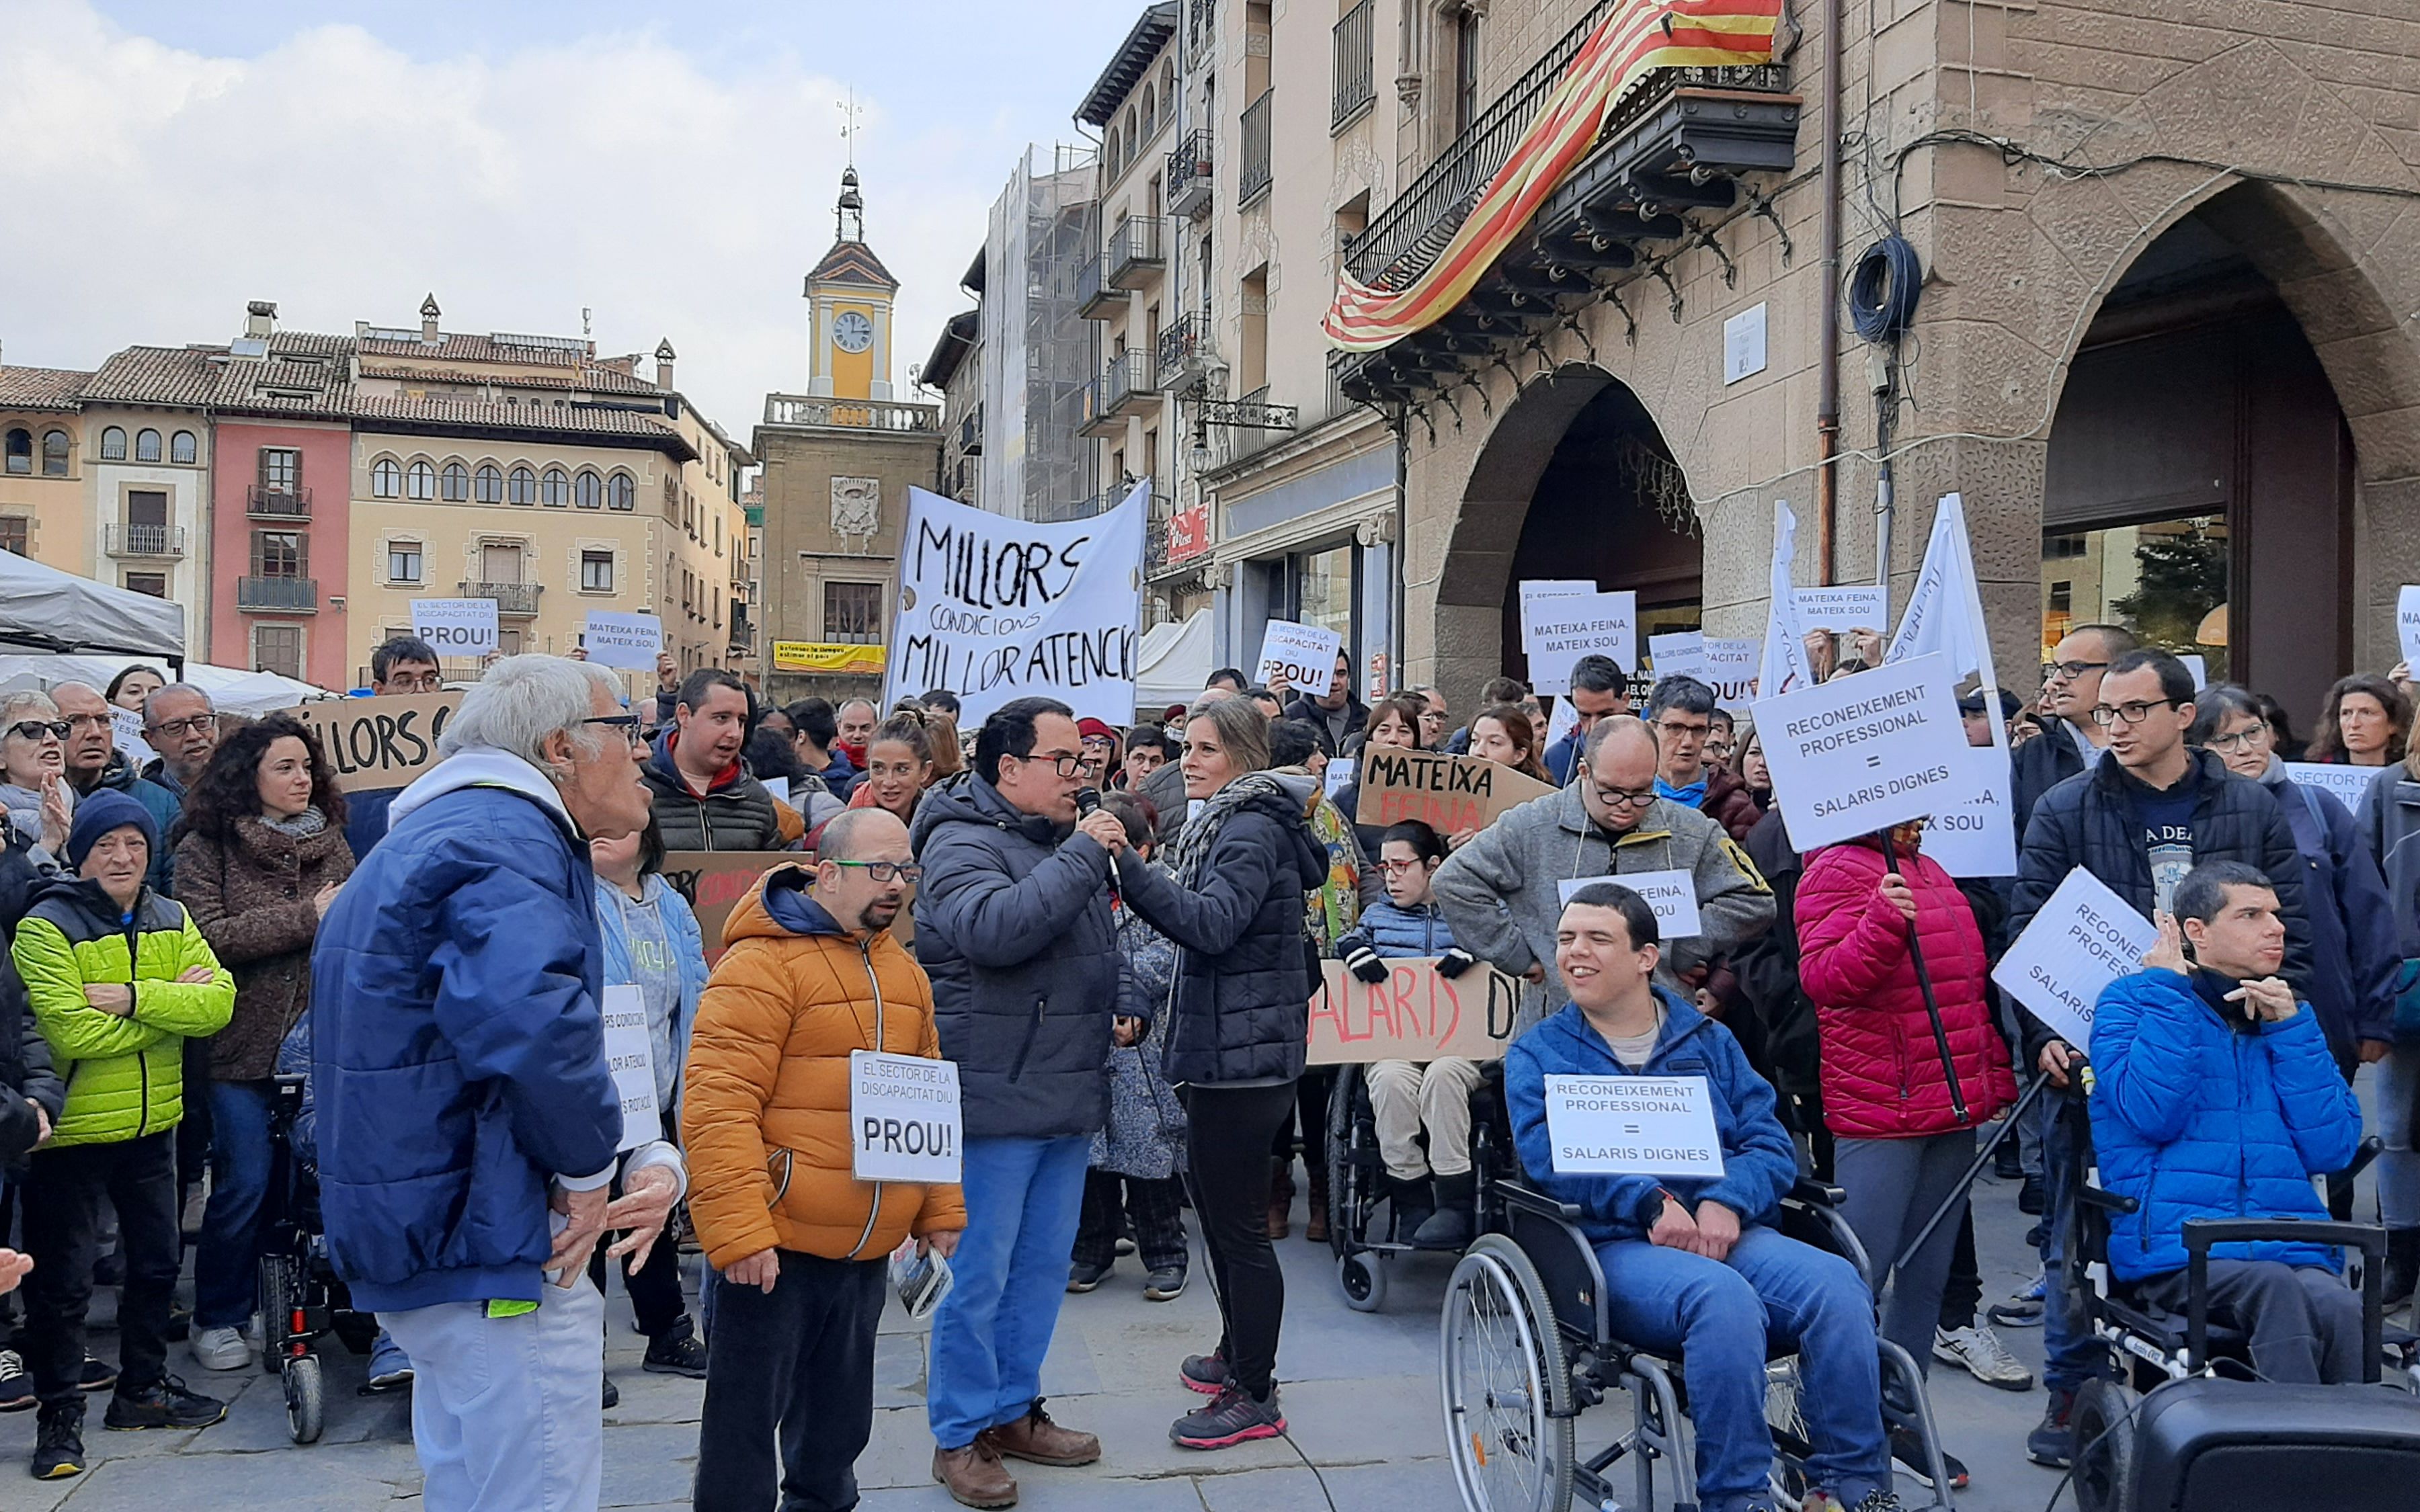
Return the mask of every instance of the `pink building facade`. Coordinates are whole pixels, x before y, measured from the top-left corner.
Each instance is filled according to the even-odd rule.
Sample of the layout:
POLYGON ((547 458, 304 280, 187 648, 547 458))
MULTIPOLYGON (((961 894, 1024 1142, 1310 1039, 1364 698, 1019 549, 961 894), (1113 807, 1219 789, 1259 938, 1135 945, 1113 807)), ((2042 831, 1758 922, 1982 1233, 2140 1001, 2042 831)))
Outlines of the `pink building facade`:
POLYGON ((209 655, 216 663, 278 671, 334 690, 353 683, 347 655, 346 599, 351 456, 351 429, 342 423, 221 416, 215 427, 212 523, 213 594, 209 655))

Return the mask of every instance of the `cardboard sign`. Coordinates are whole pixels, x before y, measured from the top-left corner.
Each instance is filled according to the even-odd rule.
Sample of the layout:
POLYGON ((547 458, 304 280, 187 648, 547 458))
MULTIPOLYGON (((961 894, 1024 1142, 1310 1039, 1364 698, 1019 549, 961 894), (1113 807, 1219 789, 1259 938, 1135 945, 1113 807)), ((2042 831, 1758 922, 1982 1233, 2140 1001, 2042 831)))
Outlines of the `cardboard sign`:
POLYGON ((1703 930, 1692 872, 1677 869, 1670 869, 1565 879, 1558 881, 1559 902, 1567 904, 1575 892, 1598 882, 1614 882, 1637 893, 1656 916, 1659 936, 1665 942, 1699 935, 1703 930))
POLYGON ((1531 610, 1535 623, 1524 641, 1534 690, 1542 694, 1567 694, 1574 664, 1585 655, 1606 655, 1626 671, 1637 667, 1637 596, 1634 591, 1547 597, 1535 602, 1531 610))
POLYGON ((2088 1052, 2094 1010, 2101 993, 2115 980, 2142 970, 2142 958, 2157 944, 2157 928, 2080 866, 2071 872, 2008 950, 1992 974, 1993 980, 2067 1041, 2088 1052))
POLYGON ((1890 625, 1887 609, 1887 590, 1878 584, 1794 588, 1793 598, 1802 632, 1821 629, 1832 633, 1843 633, 1854 629, 1886 630, 1890 625))
POLYGON ((2397 617, 2398 642, 2407 670, 2420 668, 2420 585, 2402 585, 2398 593, 2397 617))
POLYGON ((1544 1077, 1544 1104, 1556 1174, 1604 1174, 1720 1178, 1725 1168, 1708 1080, 1703 1076, 1583 1075, 1550 1073, 1544 1077))
POLYGON ((2332 793, 2356 814, 2381 768, 2365 767, 2337 764, 2294 762, 2282 764, 2286 774, 2294 782, 2332 793))
POLYGON ((1254 675, 1255 684, 1271 685, 1281 675, 1299 693, 1308 696, 1326 696, 1334 682, 1336 661, 1342 643, 1342 634, 1331 629, 1291 622, 1273 620, 1268 622, 1254 675))
POLYGON ((111 711, 115 748, 125 753, 129 761, 138 772, 158 755, 144 737, 143 716, 136 711, 112 706, 111 711))
POLYGON ((1361 779, 1355 823, 1381 826, 1410 820, 1427 823, 1442 839, 1466 828, 1482 828, 1512 808, 1556 791, 1550 784, 1530 778, 1513 768, 1481 758, 1371 746, 1361 751, 1361 779))
POLYGON ((1947 656, 1937 652, 1755 702, 1755 719, 1792 841, 1803 853, 1937 812, 1965 801, 1972 764, 1947 656))
POLYGON ((662 623, 653 614, 592 610, 588 612, 582 643, 590 660, 603 667, 633 671, 653 671, 663 647, 662 623))
POLYGON ((796 852, 674 852, 667 855, 662 871, 665 880, 689 903, 700 927, 705 955, 710 965, 723 953, 723 928, 731 912, 762 874, 781 865, 799 864, 813 870, 813 856, 796 852))
POLYGON ((955 1183, 961 1180, 963 1132, 957 1066, 949 1060, 860 1050, 850 1054, 852 1174, 860 1180, 955 1183))
POLYGON ((1338 960, 1323 963, 1323 981, 1310 1004, 1308 1062, 1316 1065, 1402 1059, 1423 1062, 1448 1057, 1481 1060, 1500 1058, 1512 1035, 1522 983, 1481 962, 1450 980, 1438 975, 1435 958, 1389 958, 1388 980, 1371 984, 1352 976, 1338 960))
POLYGON ((321 700, 279 711, 318 733, 343 792, 401 788, 438 764, 438 739, 464 695, 453 692, 410 696, 321 700))
POLYGON ((414 635, 429 643, 442 656, 468 657, 492 654, 499 649, 498 604, 491 598, 415 598, 410 601, 414 635))
POLYGON ((622 1106, 623 1133, 616 1149, 624 1153, 663 1137, 643 989, 634 984, 606 986, 600 1005, 605 1026, 605 1053, 622 1106))

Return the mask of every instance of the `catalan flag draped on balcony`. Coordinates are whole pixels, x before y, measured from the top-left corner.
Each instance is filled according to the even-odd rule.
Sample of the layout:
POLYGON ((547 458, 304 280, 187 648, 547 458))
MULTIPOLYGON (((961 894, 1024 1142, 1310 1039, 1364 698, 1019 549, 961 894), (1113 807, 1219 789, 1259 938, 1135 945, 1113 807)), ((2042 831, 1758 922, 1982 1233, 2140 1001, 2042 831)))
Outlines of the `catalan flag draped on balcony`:
POLYGON ((1462 301, 1597 140, 1606 114, 1648 71, 1661 68, 1759 65, 1769 61, 1783 0, 1631 0, 1611 12, 1586 41, 1535 118, 1435 262, 1405 288, 1385 289, 1359 284, 1347 272, 1322 326, 1337 347, 1353 350, 1374 350, 1433 324, 1462 301))

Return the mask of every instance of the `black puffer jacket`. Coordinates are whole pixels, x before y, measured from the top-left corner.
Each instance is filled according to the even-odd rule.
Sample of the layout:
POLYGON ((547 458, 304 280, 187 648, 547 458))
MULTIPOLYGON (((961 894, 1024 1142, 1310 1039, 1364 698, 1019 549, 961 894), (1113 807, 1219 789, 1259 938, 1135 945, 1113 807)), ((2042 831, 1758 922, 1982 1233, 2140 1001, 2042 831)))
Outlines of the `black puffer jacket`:
POLYGON ((704 795, 694 793, 677 768, 672 753, 676 733, 665 736, 642 772, 652 795, 652 811, 668 851, 770 851, 783 848, 779 819, 770 795, 741 763, 717 779, 704 795))
POLYGON ((1305 813, 1319 785, 1305 774, 1256 774, 1272 785, 1236 808, 1209 840, 1196 889, 1188 890, 1167 872, 1121 852, 1118 879, 1126 903, 1179 947, 1180 956, 1163 1063, 1170 1081, 1211 1085, 1294 1079, 1305 1064, 1311 978, 1305 941, 1305 894, 1326 880, 1328 855, 1311 831, 1305 813))
MULTIPOLYGON (((34 1026, 24 989, 11 960, 0 959, 0 1170, 19 1168, 39 1135, 39 1124, 30 1104, 39 1103, 54 1127, 64 1111, 65 1088, 54 1072, 48 1041, 34 1026)), ((41 875, 23 853, 10 847, 0 853, 0 943, 9 942, 41 875)))
POLYGON ((1106 1121, 1111 1021, 1119 1007, 1124 957, 1118 947, 1108 888, 1109 853, 1088 836, 1015 808, 971 771, 926 792, 917 806, 911 835, 923 873, 914 903, 917 955, 931 980, 941 1054, 958 1066, 967 1136, 1060 1137, 1094 1133, 1106 1121))

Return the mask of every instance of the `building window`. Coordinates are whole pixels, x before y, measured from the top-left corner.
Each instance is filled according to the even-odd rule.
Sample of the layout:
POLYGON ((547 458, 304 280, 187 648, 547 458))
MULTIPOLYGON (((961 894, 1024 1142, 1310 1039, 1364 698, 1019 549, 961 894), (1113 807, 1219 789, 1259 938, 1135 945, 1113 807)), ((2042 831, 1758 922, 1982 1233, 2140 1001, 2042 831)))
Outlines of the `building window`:
POLYGON ((613 553, 603 550, 583 550, 581 559, 581 591, 590 593, 611 593, 613 589, 613 553))
POLYGON ((523 650, 522 631, 515 626, 500 626, 498 630, 498 644, 499 656, 519 656, 523 650))
POLYGON ((253 549, 253 576, 264 578, 299 579, 306 577, 306 537, 299 532, 261 531, 255 532, 253 549))
POLYGON ((302 676, 302 627, 299 625, 263 624, 253 626, 254 669, 297 679, 302 676))
POLYGON ((28 429, 12 427, 6 435, 6 471, 10 474, 30 474, 33 471, 33 435, 28 429))
POLYGON ((441 472, 441 497, 447 501, 467 501, 470 496, 470 475, 466 465, 458 460, 446 463, 441 472))
POLYGON ((1458 134, 1468 129, 1477 113, 1481 65, 1481 16, 1465 8, 1454 21, 1453 55, 1454 73, 1452 100, 1454 131, 1458 134))
POLYGON ((172 462, 183 465, 192 465, 197 462, 198 455, 197 440, 194 432, 179 430, 173 434, 170 440, 170 458, 172 462))
POLYGON ((407 473, 406 497, 415 501, 432 501, 436 495, 436 471, 432 464, 424 459, 411 463, 407 473))
POLYGON ((542 481, 542 502, 549 507, 563 507, 569 503, 570 485, 567 473, 559 467, 547 469, 542 481))
POLYGON ((0 516, 0 549, 23 557, 29 555, 29 518, 23 516, 0 516))
POLYGON ((389 582, 414 584, 422 582, 423 548, 420 542, 393 541, 389 543, 387 575, 389 582))
POLYGON ((42 471, 46 476, 64 477, 70 474, 70 440, 64 430, 54 429, 45 433, 42 442, 42 471))
POLYGON ((139 462, 156 463, 162 460, 162 435, 157 429, 144 428, 136 434, 134 459, 139 462))
POLYGON ((167 543, 166 529, 168 522, 168 495, 164 490, 129 489, 126 495, 126 523, 132 528, 129 532, 131 541, 164 548, 167 543))
POLYGON ((509 479, 509 502, 516 505, 528 505, 536 502, 537 479, 535 471, 526 466, 517 466, 512 470, 509 479))
POLYGON ((130 572, 122 574, 122 586, 129 591, 163 599, 167 597, 167 576, 163 572, 130 572))
POLYGON ((881 625, 882 584, 830 581, 824 583, 824 640, 835 642, 872 643, 878 640, 881 625))
POLYGON ((608 502, 611 509, 622 512, 632 512, 635 507, 635 483, 629 474, 617 472, 608 480, 608 502))
POLYGON ((124 460, 127 455, 127 434, 122 427, 113 425, 105 428, 101 438, 101 455, 103 460, 124 460))
POLYGON ((575 479, 575 501, 579 508, 593 510, 602 506, 602 483, 597 475, 582 470, 575 479))
POLYGON ((374 498, 392 499, 400 497, 402 489, 402 472, 399 465, 393 458, 380 458, 373 466, 371 472, 372 491, 374 498))
POLYGON ((265 447, 258 452, 260 485, 265 492, 293 495, 300 486, 301 455, 298 449, 265 447))
POLYGON ((482 463, 473 474, 474 501, 481 503, 501 503, 504 500, 504 473, 494 463, 482 463))

